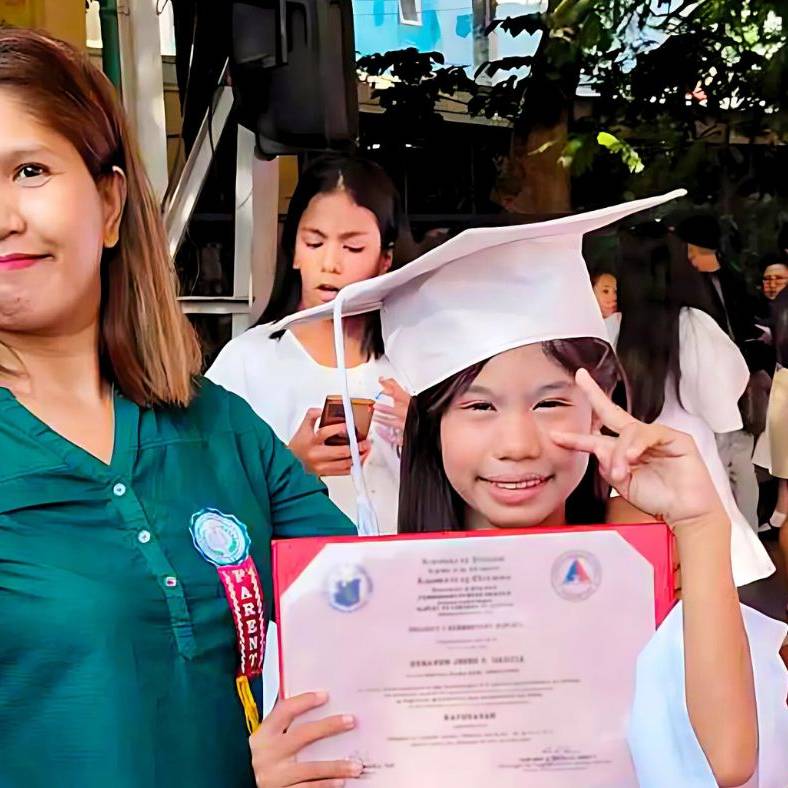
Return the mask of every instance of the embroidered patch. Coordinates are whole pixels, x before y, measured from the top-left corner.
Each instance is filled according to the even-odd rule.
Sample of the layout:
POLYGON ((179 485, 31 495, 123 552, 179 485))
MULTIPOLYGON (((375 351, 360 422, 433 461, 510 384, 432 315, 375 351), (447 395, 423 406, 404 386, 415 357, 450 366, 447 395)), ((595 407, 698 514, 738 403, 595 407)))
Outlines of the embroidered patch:
POLYGON ((190 530, 195 547, 205 559, 217 567, 240 564, 249 556, 250 540, 246 526, 235 517, 207 507, 191 517, 190 530))

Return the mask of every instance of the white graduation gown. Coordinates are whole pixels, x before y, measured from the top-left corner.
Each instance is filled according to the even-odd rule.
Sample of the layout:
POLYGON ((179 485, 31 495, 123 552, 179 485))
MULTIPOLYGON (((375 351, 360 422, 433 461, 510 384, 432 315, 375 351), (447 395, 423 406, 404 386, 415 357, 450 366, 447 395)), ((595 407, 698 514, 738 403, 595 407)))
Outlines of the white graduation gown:
MULTIPOLYGON (((679 317, 679 363, 681 374, 679 387, 680 399, 676 395, 676 388, 671 376, 666 382, 664 406, 656 422, 691 435, 706 465, 721 501, 731 521, 731 555, 734 580, 739 587, 771 575, 776 570, 764 547, 736 505, 728 477, 718 453, 715 434, 735 431, 743 427, 738 402, 749 380, 749 372, 740 350, 707 313, 691 308, 683 308, 679 317)), ((621 316, 616 314, 606 321, 612 344, 617 345, 621 316)))
MULTIPOLYGON (((717 788, 714 776, 692 728, 686 706, 682 607, 680 602, 664 620, 639 657, 636 675, 636 685, 628 738, 640 788, 717 788)), ((788 784, 788 673, 779 653, 788 629, 784 624, 742 605, 742 613, 748 637, 753 668, 758 718, 759 749, 756 774, 745 786, 753 788, 786 788, 788 784)))
MULTIPOLYGON (((282 441, 288 443, 301 424, 308 408, 322 408, 327 395, 341 394, 343 375, 337 368, 322 366, 314 360, 291 332, 286 331, 279 340, 270 338, 270 325, 255 327, 235 338, 224 347, 206 375, 209 379, 245 399, 259 416, 268 423, 282 441)), ((399 461, 396 450, 374 423, 370 433, 372 449, 363 471, 367 491, 376 513, 381 534, 396 534, 399 484, 399 461)), ((347 370, 351 396, 375 399, 381 394, 380 377, 394 377, 393 369, 384 356, 347 370)), ((353 521, 357 523, 356 494, 350 475, 323 478, 333 502, 353 521)))

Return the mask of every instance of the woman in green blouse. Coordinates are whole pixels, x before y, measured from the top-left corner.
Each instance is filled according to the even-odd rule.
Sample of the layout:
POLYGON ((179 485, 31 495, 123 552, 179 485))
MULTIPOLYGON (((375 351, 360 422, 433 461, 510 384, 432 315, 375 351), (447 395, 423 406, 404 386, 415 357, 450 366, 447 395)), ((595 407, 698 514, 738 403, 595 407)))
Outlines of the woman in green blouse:
MULTIPOLYGON (((255 784, 242 707, 236 694, 236 631, 217 565, 256 564, 266 621, 271 617, 270 539, 356 531, 329 501, 320 482, 303 472, 300 465, 243 401, 198 376, 200 355, 195 336, 179 311, 159 213, 111 85, 75 50, 39 34, 0 28, 0 784, 4 788, 103 788, 249 788, 255 784)), ((278 782, 258 774, 261 784, 292 785, 297 779, 268 759, 267 766, 284 775, 278 782)), ((338 719, 322 731, 342 729, 338 719)), ((276 713, 298 711, 286 703, 276 713)), ((324 776, 341 777, 339 766, 324 776)))

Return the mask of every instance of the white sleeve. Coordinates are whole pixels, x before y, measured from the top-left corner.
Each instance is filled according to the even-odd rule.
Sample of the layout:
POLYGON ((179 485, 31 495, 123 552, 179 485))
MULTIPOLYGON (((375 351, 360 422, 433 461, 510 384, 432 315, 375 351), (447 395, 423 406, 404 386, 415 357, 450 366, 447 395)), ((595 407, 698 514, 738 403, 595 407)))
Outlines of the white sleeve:
MULTIPOLYGON (((629 745, 638 778, 640 788, 664 788, 669 785, 687 788, 716 788, 717 784, 692 727, 686 707, 682 607, 680 602, 665 619, 638 659, 635 693, 628 734, 629 745)), ((746 784, 765 788, 785 788, 788 774, 788 707, 785 702, 788 691, 788 672, 779 654, 787 629, 786 625, 743 605, 741 609, 748 638, 753 669, 758 717, 759 748, 756 779, 746 784)))
POLYGON ((242 355, 236 352, 231 341, 222 349, 217 357, 205 373, 206 378, 232 392, 241 396, 245 396, 245 380, 243 360, 242 355))
POLYGON ((749 379, 749 371, 743 356, 736 345, 707 313, 691 308, 681 310, 679 321, 679 362, 681 373, 679 392, 683 408, 690 413, 703 418, 715 433, 731 432, 743 428, 738 402, 745 390, 749 379))
POLYGON ((259 367, 265 363, 265 353, 266 343, 260 340, 267 338, 265 332, 268 327, 256 327, 233 339, 224 346, 210 368, 205 372, 205 376, 213 382, 249 401, 253 406, 246 366, 249 359, 255 359, 259 367))

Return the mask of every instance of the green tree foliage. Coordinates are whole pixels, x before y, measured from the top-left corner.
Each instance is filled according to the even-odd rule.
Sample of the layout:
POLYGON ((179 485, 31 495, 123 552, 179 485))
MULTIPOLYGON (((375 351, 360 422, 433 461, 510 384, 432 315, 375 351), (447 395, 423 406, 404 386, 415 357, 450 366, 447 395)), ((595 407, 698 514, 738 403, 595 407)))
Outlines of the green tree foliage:
POLYGON ((534 53, 482 63, 472 79, 463 69, 445 67, 441 54, 406 50, 361 58, 359 68, 366 76, 394 75, 396 82, 375 92, 382 106, 396 124, 398 144, 427 144, 442 127, 437 104, 447 96, 466 102, 470 115, 504 119, 512 124, 512 148, 507 171, 519 170, 520 179, 574 176, 575 187, 604 167, 609 187, 641 194, 680 184, 689 185, 696 203, 719 198, 725 211, 735 213, 737 199, 785 195, 786 188, 777 175, 785 161, 780 147, 788 138, 785 107, 788 0, 549 0, 543 12, 496 20, 484 33, 500 30, 513 36, 539 36, 534 53), (548 164, 535 171, 529 164, 543 158, 548 164), (578 87, 593 98, 578 100, 578 87))

